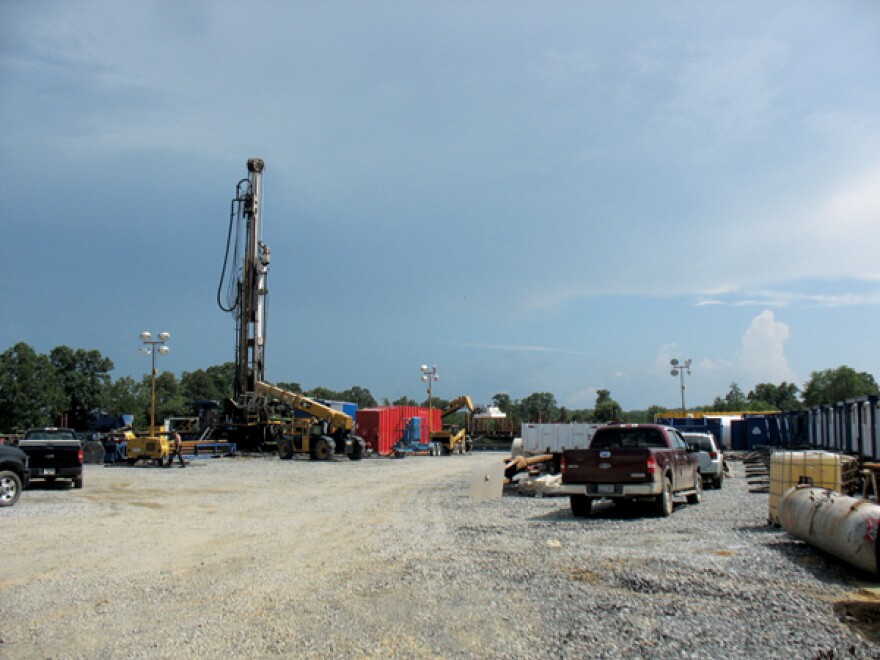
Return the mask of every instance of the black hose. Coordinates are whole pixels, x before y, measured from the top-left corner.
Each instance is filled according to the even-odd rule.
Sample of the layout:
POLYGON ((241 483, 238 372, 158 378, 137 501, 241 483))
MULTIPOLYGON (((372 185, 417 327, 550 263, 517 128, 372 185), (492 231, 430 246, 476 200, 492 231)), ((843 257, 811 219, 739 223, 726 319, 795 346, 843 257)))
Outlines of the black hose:
MULTIPOLYGON (((235 294, 234 299, 231 293, 233 284, 230 282, 226 298, 226 306, 221 299, 221 294, 228 271, 230 248, 232 241, 233 228, 236 223, 236 203, 240 205, 244 198, 242 191, 244 185, 250 183, 248 178, 240 180, 236 187, 236 196, 232 201, 230 207, 230 217, 223 266, 217 292, 217 298, 218 306, 225 312, 231 312, 238 307, 240 300, 240 291, 238 286, 235 287, 235 294)), ((239 236, 236 231, 236 237, 234 250, 233 261, 237 261, 239 246, 239 236)), ((237 214, 240 218, 241 213, 237 214)))

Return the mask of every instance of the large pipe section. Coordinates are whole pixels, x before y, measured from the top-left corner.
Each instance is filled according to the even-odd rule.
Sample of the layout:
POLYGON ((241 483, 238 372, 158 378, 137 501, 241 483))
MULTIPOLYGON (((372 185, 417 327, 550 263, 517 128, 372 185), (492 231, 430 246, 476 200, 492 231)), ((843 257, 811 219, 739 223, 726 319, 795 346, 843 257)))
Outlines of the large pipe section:
POLYGON ((781 525, 789 534, 841 559, 866 572, 877 575, 879 566, 877 536, 880 525, 880 506, 863 499, 851 497, 826 489, 807 486, 796 486, 786 491, 780 500, 779 515, 781 525))

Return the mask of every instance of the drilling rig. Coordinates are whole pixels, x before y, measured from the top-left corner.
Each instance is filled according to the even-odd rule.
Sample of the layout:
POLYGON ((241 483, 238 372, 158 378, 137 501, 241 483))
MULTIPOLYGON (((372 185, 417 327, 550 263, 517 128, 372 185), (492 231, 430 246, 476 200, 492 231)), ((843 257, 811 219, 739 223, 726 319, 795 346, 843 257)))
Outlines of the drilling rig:
POLYGON ((305 453, 318 460, 329 460, 336 454, 345 454, 352 460, 359 460, 365 453, 365 441, 354 434, 354 423, 351 417, 302 395, 269 385, 265 380, 268 297, 267 278, 271 251, 261 239, 260 214, 264 163, 259 157, 247 160, 248 177, 239 181, 231 207, 225 259, 217 296, 218 304, 222 310, 233 314, 236 322, 235 363, 233 398, 226 401, 225 409, 227 421, 225 435, 243 450, 261 450, 274 448, 281 459, 291 459, 295 453, 305 453))

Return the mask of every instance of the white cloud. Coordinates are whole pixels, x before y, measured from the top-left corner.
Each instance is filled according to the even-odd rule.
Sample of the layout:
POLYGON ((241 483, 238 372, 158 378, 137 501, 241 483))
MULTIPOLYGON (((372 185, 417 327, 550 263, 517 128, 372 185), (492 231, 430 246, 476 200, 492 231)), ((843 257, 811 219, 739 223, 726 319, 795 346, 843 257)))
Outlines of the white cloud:
POLYGON ((739 356, 739 368, 750 377, 753 383, 766 382, 795 382, 797 378, 793 370, 789 367, 783 348, 791 333, 788 325, 775 319, 773 312, 766 310, 755 317, 742 338, 742 350, 739 356))
POLYGON ((880 216, 880 167, 871 171, 867 172, 851 181, 833 193, 814 219, 819 234, 859 243, 868 241, 875 246, 880 239, 880 226, 877 221, 880 216))

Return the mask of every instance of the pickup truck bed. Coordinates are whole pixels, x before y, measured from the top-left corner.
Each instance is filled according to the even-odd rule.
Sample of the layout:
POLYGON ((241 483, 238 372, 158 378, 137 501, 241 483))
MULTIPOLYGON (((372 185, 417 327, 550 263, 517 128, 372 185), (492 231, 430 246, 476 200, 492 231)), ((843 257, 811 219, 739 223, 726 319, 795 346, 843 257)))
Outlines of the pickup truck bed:
POLYGON ((563 453, 562 466, 562 492, 570 496, 572 511, 577 517, 589 515, 593 500, 606 497, 617 502, 645 499, 653 500, 657 514, 666 516, 672 513, 674 496, 687 496, 689 503, 699 503, 702 496, 702 482, 697 458, 688 448, 679 432, 672 428, 656 425, 610 425, 596 431, 589 448, 568 450, 563 453))

